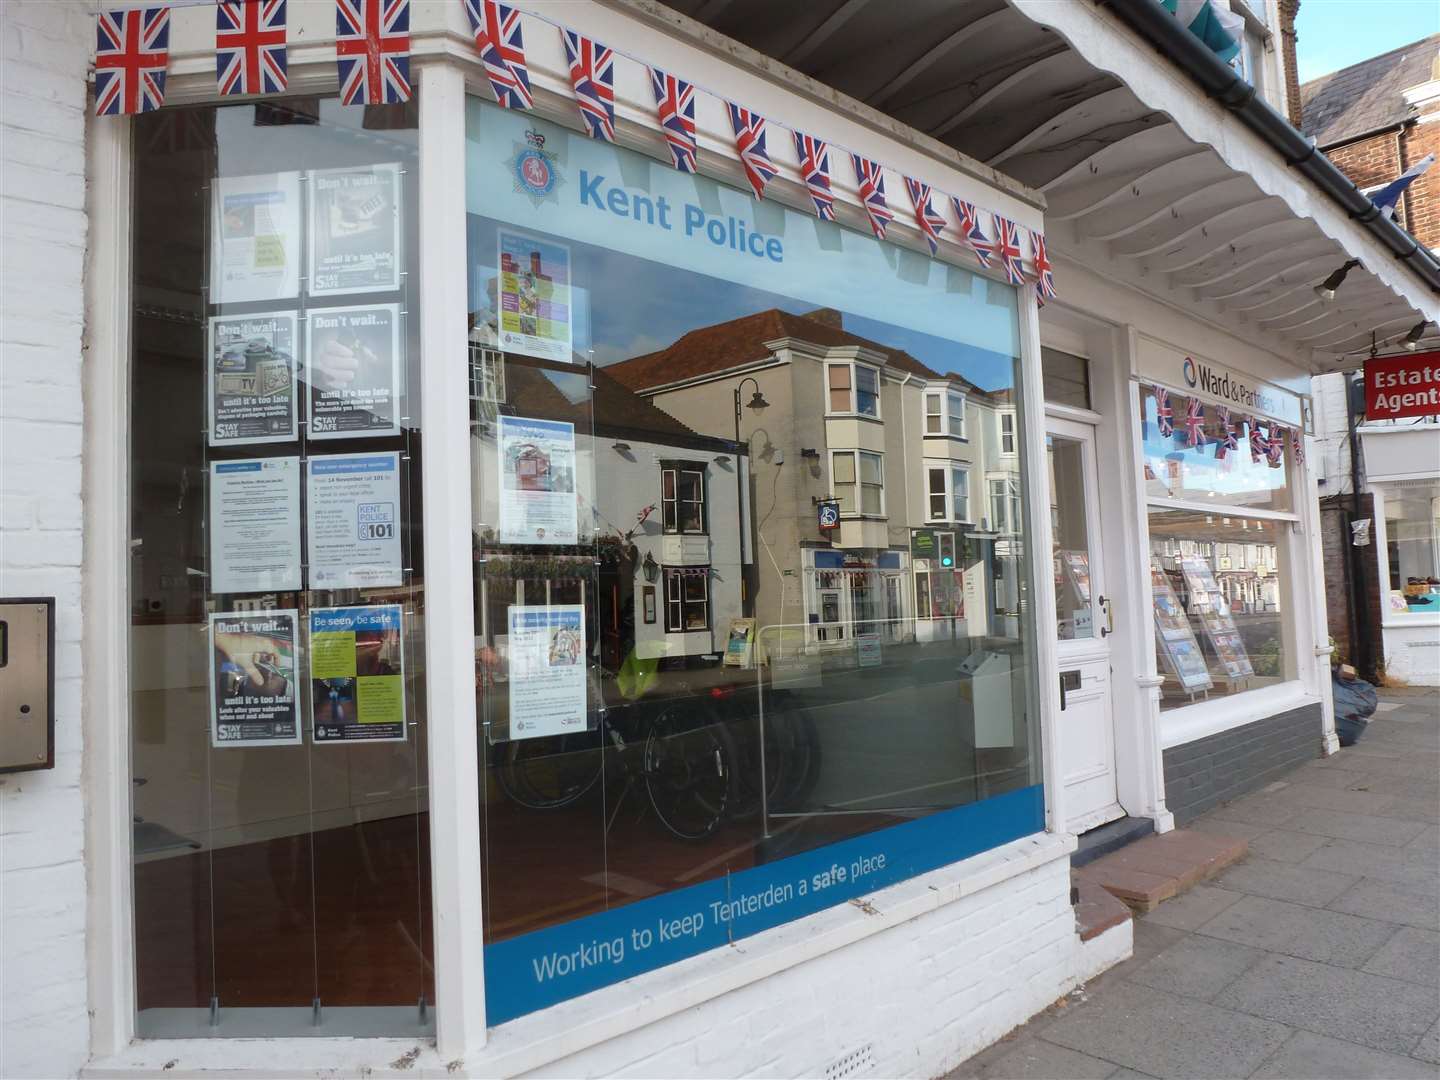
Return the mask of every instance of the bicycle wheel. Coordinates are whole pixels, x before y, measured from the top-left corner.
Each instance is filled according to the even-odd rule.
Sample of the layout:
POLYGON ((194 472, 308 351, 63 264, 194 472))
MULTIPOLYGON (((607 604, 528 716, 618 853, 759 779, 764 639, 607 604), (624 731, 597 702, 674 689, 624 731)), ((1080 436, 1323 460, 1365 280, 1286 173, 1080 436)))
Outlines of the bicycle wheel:
POLYGON ((712 835, 723 821, 730 795, 730 773, 734 754, 728 732, 706 712, 697 713, 692 703, 688 708, 666 707, 653 718, 645 743, 642 767, 647 793, 661 823, 677 837, 697 841, 712 835))
MULTIPOLYGON (((759 716, 754 699, 736 696, 725 701, 726 728, 734 749, 731 792, 728 813, 732 821, 746 821, 758 816, 761 810, 761 766, 759 716)), ((766 793, 772 805, 781 788, 786 767, 784 741, 772 718, 768 715, 764 733, 764 769, 766 776, 766 793)))
POLYGON ((604 764, 599 741, 594 732, 512 741, 492 749, 496 779, 507 796, 521 805, 534 809, 553 809, 571 804, 584 795, 598 780, 604 764))

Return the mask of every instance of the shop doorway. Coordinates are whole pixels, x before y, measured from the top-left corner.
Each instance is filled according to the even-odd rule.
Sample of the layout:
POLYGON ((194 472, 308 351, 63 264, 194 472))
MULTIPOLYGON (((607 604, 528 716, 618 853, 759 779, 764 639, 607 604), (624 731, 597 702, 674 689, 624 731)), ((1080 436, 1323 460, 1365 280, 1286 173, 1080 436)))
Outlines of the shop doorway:
POLYGON ((1056 647, 1061 687, 1060 742, 1068 830, 1079 833, 1124 815, 1117 796, 1109 634, 1113 631, 1111 606, 1105 588, 1096 461, 1096 433, 1094 425, 1051 417, 1047 423, 1047 466, 1050 478, 1054 584, 1056 592, 1056 647))

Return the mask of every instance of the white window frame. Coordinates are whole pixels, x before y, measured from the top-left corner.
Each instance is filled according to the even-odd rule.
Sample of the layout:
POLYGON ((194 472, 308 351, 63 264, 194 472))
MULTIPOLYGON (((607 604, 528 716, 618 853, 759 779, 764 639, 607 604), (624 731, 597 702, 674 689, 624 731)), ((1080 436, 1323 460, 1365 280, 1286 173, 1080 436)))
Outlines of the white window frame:
POLYGON ((999 410, 998 415, 998 454, 1003 457, 1013 457, 1017 455, 1019 440, 1018 425, 1016 421, 1016 410, 1012 408, 999 410), (1005 449, 1008 439, 1009 449, 1005 449), (1007 421, 1010 430, 1006 431, 1007 421))
POLYGON ((1024 517, 1020 501, 1024 496, 1020 489, 1019 475, 1007 475, 988 477, 986 508, 989 512, 991 530, 1002 535, 1017 535, 1024 517), (1003 517, 996 513, 997 497, 1002 501, 998 504, 1004 511, 1003 517), (997 494, 996 485, 1002 485, 997 494))
POLYGON ((923 463, 924 477, 924 502, 925 520, 927 524, 972 523, 970 515, 972 494, 971 469, 969 465, 952 460, 926 458, 923 463), (943 472, 945 516, 936 518, 932 513, 931 498, 942 493, 931 490, 931 476, 933 469, 943 472), (962 497, 965 503, 965 513, 961 514, 957 506, 954 482, 957 474, 965 476, 965 493, 962 497))
POLYGON ((676 463, 663 465, 661 469, 661 516, 662 534, 667 535, 708 536, 708 489, 706 468, 700 464, 687 465, 676 463), (699 529, 685 529, 680 525, 681 517, 680 512, 682 504, 696 502, 681 498, 680 478, 683 473, 691 473, 699 477, 700 490, 699 507, 699 529), (665 494, 665 474, 674 474, 674 498, 668 498, 665 494), (670 526, 667 514, 669 504, 673 504, 675 511, 675 528, 670 526))
POLYGON ((842 502, 841 518, 860 518, 877 519, 886 517, 885 470, 884 454, 880 452, 857 449, 830 450, 830 489, 832 498, 842 502), (868 512, 863 509, 863 488, 867 486, 861 478, 860 465, 861 454, 877 460, 879 471, 879 483, 871 486, 878 487, 880 505, 878 511, 868 512), (843 505, 835 478, 835 458, 848 455, 852 460, 855 478, 853 482, 856 498, 853 510, 846 510, 843 505))
POLYGON ((947 387, 926 390, 924 396, 924 436, 928 438, 951 438, 961 440, 967 440, 966 404, 968 399, 964 393, 947 387), (930 431, 930 419, 933 415, 938 418, 940 431, 930 431), (930 408, 932 400, 938 405, 938 412, 931 413, 930 408))
POLYGON ((710 576, 710 567, 706 566, 704 575, 685 572, 696 568, 662 567, 663 600, 665 613, 663 625, 666 633, 709 633, 712 628, 712 600, 710 576), (701 627, 686 627, 686 615, 688 610, 693 605, 703 606, 706 624, 701 627), (700 581, 704 589, 704 598, 700 600, 688 599, 685 594, 685 584, 692 579, 700 581), (679 616, 672 627, 672 609, 679 616), (672 598, 672 585, 678 591, 672 598))
POLYGON ((826 415, 833 417, 851 417, 878 421, 882 419, 881 393, 882 383, 882 372, 877 366, 854 360, 826 361, 823 366, 824 387, 826 415), (845 410, 833 409, 830 371, 835 368, 848 369, 849 381, 849 408, 845 410), (872 374, 875 380, 875 413, 862 412, 859 408, 859 373, 862 369, 872 374))

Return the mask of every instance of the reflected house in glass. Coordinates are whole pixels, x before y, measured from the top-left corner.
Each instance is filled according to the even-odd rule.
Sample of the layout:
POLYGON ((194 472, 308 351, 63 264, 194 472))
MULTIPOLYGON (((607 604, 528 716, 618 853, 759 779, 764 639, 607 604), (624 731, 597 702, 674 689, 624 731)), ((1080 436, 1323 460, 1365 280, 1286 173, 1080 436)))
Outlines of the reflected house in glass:
POLYGON ((607 370, 507 354, 488 344, 494 337, 483 324, 471 333, 473 492, 476 556, 488 569, 482 580, 487 595, 477 607, 477 635, 504 660, 505 606, 527 602, 534 603, 536 586, 555 603, 554 567, 570 563, 569 577, 579 586, 568 602, 584 602, 590 612, 586 650, 609 672, 617 671, 632 648, 640 659, 718 660, 730 619, 741 615, 740 558, 737 534, 730 525, 738 516, 734 470, 743 469, 746 447, 700 434, 630 391, 607 370), (501 490, 481 480, 499 470, 494 429, 499 415, 571 423, 574 428, 574 465, 564 465, 533 444, 512 447, 506 461, 522 491, 549 492, 553 486, 574 490, 579 512, 576 543, 547 550, 554 560, 522 566, 521 559, 543 559, 542 548, 525 547, 523 555, 494 541, 501 490), (656 566, 662 618, 645 619, 641 591, 647 562, 656 566), (671 617, 668 594, 679 594, 684 610, 671 617), (588 577, 587 563, 599 567, 597 578, 588 577))
POLYGON ((927 641, 1018 632, 1016 573, 1005 568, 1020 555, 1013 542, 1021 529, 1018 440, 1009 387, 986 390, 957 373, 941 374, 908 352, 847 331, 845 315, 831 308, 795 313, 776 308, 692 331, 662 350, 614 363, 606 371, 655 406, 700 430, 719 436, 729 424, 733 395, 746 380, 757 383, 769 408, 741 413, 741 437, 751 452, 754 495, 773 493, 756 519, 754 541, 762 552, 754 580, 755 612, 764 639, 783 627, 808 646, 853 649, 856 635, 878 635, 883 642, 927 641), (820 530, 816 506, 833 498, 841 509, 838 529, 820 530), (764 552, 799 552, 794 566, 764 552), (1009 616, 1009 628, 991 630, 995 619, 1009 616))

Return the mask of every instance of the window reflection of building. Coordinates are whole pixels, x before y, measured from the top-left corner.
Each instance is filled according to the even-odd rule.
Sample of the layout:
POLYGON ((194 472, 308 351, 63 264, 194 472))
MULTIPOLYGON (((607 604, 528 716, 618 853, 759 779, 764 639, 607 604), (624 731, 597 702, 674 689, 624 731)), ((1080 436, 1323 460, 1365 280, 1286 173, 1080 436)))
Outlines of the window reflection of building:
POLYGON ((757 555, 755 613, 760 627, 803 624, 807 641, 824 644, 852 643, 860 625, 882 630, 887 640, 947 640, 1018 628, 1018 573, 1001 571, 1016 586, 994 593, 993 575, 1019 560, 1013 541, 1022 531, 1017 422, 1009 388, 988 391, 958 374, 941 374, 909 353, 848 331, 845 317, 830 308, 799 314, 773 309, 690 331, 663 349, 614 363, 605 370, 652 404, 700 432, 719 437, 731 421, 731 398, 742 381, 753 380, 767 404, 767 411, 742 413, 742 439, 750 442, 757 555), (839 528, 823 533, 817 526, 816 503, 833 499, 840 510, 839 528), (932 526, 949 547, 944 557, 916 549, 917 531, 933 546, 932 526), (998 486, 997 513, 990 513, 989 487, 975 491, 980 475, 998 486), (1002 600, 1002 623, 991 617, 990 599, 1002 600), (799 549, 799 566, 781 555, 799 549))

